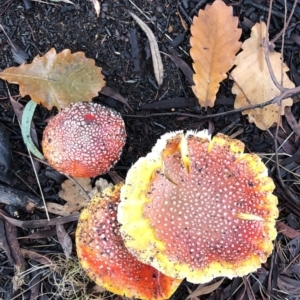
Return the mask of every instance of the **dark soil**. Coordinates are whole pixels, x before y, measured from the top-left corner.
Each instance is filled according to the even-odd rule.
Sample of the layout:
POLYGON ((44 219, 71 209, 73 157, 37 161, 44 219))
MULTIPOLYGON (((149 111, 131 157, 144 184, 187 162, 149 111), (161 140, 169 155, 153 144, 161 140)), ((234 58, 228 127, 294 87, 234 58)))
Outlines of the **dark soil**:
MULTIPOLYGON (((125 178, 127 170, 138 158, 147 154, 161 135, 169 131, 193 129, 200 130, 207 128, 214 134, 220 132, 230 135, 235 133, 237 138, 244 142, 248 152, 263 153, 280 153, 280 166, 276 165, 275 158, 267 164, 271 176, 275 182, 280 205, 280 219, 292 233, 278 235, 273 254, 261 269, 249 276, 232 280, 225 279, 218 289, 205 295, 200 299, 299 299, 300 287, 299 236, 295 230, 300 229, 299 190, 299 129, 297 124, 299 112, 298 97, 294 95, 294 104, 291 112, 296 118, 293 129, 289 125, 291 119, 283 118, 282 126, 276 135, 276 126, 267 131, 260 130, 239 112, 233 112, 233 96, 231 92, 232 81, 226 80, 222 83, 215 107, 206 111, 198 106, 189 82, 178 64, 174 63, 167 54, 175 54, 192 67, 189 51, 190 32, 185 30, 180 20, 179 13, 188 25, 197 11, 213 1, 193 0, 133 0, 102 0, 100 17, 96 18, 92 2, 74 0, 75 6, 60 2, 32 2, 28 0, 0 0, 0 70, 26 62, 31 62, 36 55, 44 55, 52 46, 59 52, 66 49, 85 52, 86 56, 95 60, 97 66, 102 67, 108 86, 126 98, 132 110, 119 101, 100 94, 93 101, 112 107, 121 112, 125 120, 128 137, 121 159, 113 169, 115 175, 125 178), (128 10, 132 11, 147 23, 158 40, 164 66, 164 83, 158 90, 153 72, 152 63, 147 37, 129 15, 128 10), (280 145, 285 142, 279 150, 274 141, 280 145), (224 115, 213 116, 219 112, 224 115)), ((0 167, 2 186, 30 194, 40 205, 39 188, 9 96, 25 105, 30 98, 20 98, 18 87, 0 80, 0 130, 9 134, 9 140, 12 146, 13 163, 5 162, 0 167)), ((63 299, 68 297, 53 296, 56 281, 52 278, 40 276, 37 283, 32 285, 38 273, 31 272, 15 292, 12 281, 17 258, 9 255, 5 241, 0 239, 0 247, 7 250, 0 250, 0 299, 32 299, 33 295, 41 295, 37 299, 63 299)), ((300 83, 300 68, 299 35, 300 7, 298 3, 285 35, 284 60, 291 69, 290 76, 298 87, 300 83)), ((239 26, 243 29, 242 40, 249 37, 251 24, 267 18, 269 1, 227 0, 227 4, 232 5, 234 14, 240 18, 239 26)), ((63 203, 58 194, 65 177, 44 164, 36 163, 39 179, 46 201, 63 203)), ((19 239, 20 247, 43 255, 51 253, 63 253, 62 248, 54 235, 42 238, 19 239)), ((47 219, 45 213, 37 208, 30 214, 22 204, 18 207, 3 202, 0 189, 0 205, 1 211, 21 220, 47 219)), ((284 26, 284 1, 274 0, 269 35, 271 40, 284 26)), ((51 112, 40 106, 35 110, 34 119, 39 142, 49 117, 57 113, 55 109, 51 112)), ((199 286, 184 282, 171 299, 178 300, 184 299, 199 286)), ((7 236, 17 228, 2 221, 0 228, 1 236, 7 236)), ((36 231, 18 227, 16 235, 20 238, 36 231)), ((43 264, 40 259, 32 260, 25 257, 26 267, 43 264)), ((67 231, 73 239, 76 226, 74 221, 68 223, 67 231)), ((293 0, 287 0, 288 16, 292 10, 293 0)), ((0 151, 10 151, 10 146, 0 145, 0 151)), ((276 42, 276 51, 281 47, 281 36, 276 42)), ((52 230, 50 225, 42 230, 52 230)), ((110 299, 121 299, 112 295, 110 299)), ((109 174, 105 178, 111 180, 109 174)), ((94 289, 91 282, 89 288, 94 289)))

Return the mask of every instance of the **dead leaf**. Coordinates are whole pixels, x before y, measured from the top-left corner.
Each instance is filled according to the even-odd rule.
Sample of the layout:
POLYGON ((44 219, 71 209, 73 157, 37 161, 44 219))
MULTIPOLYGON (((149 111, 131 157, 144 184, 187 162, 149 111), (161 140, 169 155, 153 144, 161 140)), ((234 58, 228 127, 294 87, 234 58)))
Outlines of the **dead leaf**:
POLYGON ((127 101, 123 96, 111 88, 106 86, 104 86, 100 92, 100 93, 116 100, 117 100, 125 105, 131 110, 132 110, 127 101))
POLYGON ((12 279, 13 286, 13 290, 16 291, 24 284, 24 280, 22 278, 21 273, 25 271, 26 267, 26 264, 19 245, 17 237, 17 228, 13 225, 6 219, 8 214, 4 211, 1 208, 1 216, 4 220, 1 222, 4 226, 4 236, 1 236, 1 240, 2 238, 6 239, 10 254, 13 261, 14 271, 15 269, 14 275, 12 279))
POLYGON ((159 86, 162 84, 163 80, 163 71, 164 71, 161 57, 156 39, 153 33, 147 25, 139 18, 133 13, 129 11, 129 13, 132 17, 138 24, 145 33, 149 41, 152 58, 153 63, 153 67, 156 80, 159 86))
MULTIPOLYGON (((192 294, 193 293, 191 289, 187 286, 186 287, 187 289, 189 294, 192 294)), ((193 300, 201 300, 197 297, 193 297, 195 298, 190 298, 193 300)))
POLYGON ((38 231, 31 233, 31 234, 19 237, 18 236, 19 241, 21 239, 42 239, 54 236, 55 234, 56 236, 56 230, 57 229, 53 228, 49 230, 38 231))
POLYGON ((52 0, 50 1, 59 2, 63 2, 69 4, 75 5, 72 1, 68 0, 52 0))
POLYGON ((91 0, 92 4, 93 3, 95 10, 97 18, 99 17, 100 13, 100 4, 98 0, 91 0))
POLYGON ((285 117, 288 123, 298 137, 300 137, 300 125, 298 124, 296 119, 291 110, 291 107, 285 107, 285 117))
POLYGON ((21 247, 21 252, 24 258, 31 259, 36 261, 44 265, 51 265, 51 260, 45 256, 36 252, 22 248, 21 247))
POLYGON ((98 93, 105 85, 104 77, 101 72, 101 68, 96 66, 93 59, 86 58, 84 52, 78 52, 71 54, 70 50, 66 49, 57 54, 55 49, 51 48, 44 56, 36 56, 31 64, 23 64, 18 67, 13 67, 6 69, 0 73, 0 78, 6 80, 11 83, 19 84, 20 88, 20 93, 22 96, 29 95, 36 102, 45 106, 50 110, 54 105, 59 109, 67 107, 72 103, 83 101, 89 101, 94 97, 98 95, 98 93))
MULTIPOLYGON (((281 94, 273 82, 265 59, 264 49, 262 45, 266 30, 266 24, 262 22, 253 26, 251 33, 251 37, 244 42, 242 46, 243 51, 236 56, 235 63, 238 66, 233 70, 231 74, 236 83, 233 84, 232 92, 237 95, 234 106, 236 108, 241 108, 249 105, 253 105, 266 102, 281 94)), ((243 113, 248 115, 249 122, 254 122, 259 129, 266 130, 278 121, 279 106, 276 104, 271 104, 263 108, 259 108, 243 111, 243 113)), ((281 54, 274 51, 270 46, 269 56, 274 74, 278 81, 281 82, 281 76, 283 73, 283 87, 288 88, 294 88, 294 84, 289 79, 285 73, 290 69, 281 61, 281 54)), ((289 98, 282 101, 282 108, 279 114, 283 115, 285 107, 293 105, 293 100, 289 98)))
POLYGON ((186 77, 187 81, 188 79, 189 84, 193 85, 194 84, 193 79, 193 71, 189 65, 183 60, 179 57, 174 49, 169 49, 171 54, 169 55, 168 55, 176 65, 178 67, 179 67, 186 77))
POLYGON ((179 8, 178 10, 178 5, 177 7, 177 13, 180 19, 181 24, 185 31, 189 30, 188 29, 188 25, 184 18, 185 17, 182 17, 179 8))
POLYGON ((62 224, 58 224, 57 226, 56 224, 56 231, 58 240, 61 245, 67 260, 70 258, 72 251, 72 241, 70 237, 62 224))
POLYGON ((32 267, 32 272, 30 272, 30 277, 31 279, 29 283, 30 296, 30 300, 34 300, 39 298, 41 287, 41 282, 44 280, 41 280, 42 276, 41 272, 39 267, 40 267, 39 263, 33 260, 30 263, 32 267))
POLYGON ((74 213, 68 216, 54 218, 49 220, 47 219, 24 221, 19 220, 6 216, 0 209, 0 216, 2 217, 9 222, 9 223, 18 227, 25 228, 38 228, 42 227, 68 223, 73 221, 77 221, 79 216, 79 213, 74 213))
POLYGON ((293 239, 300 236, 300 232, 290 227, 284 223, 280 221, 277 221, 276 225, 277 231, 281 233, 287 237, 291 239, 293 239))
MULTIPOLYGON (((293 295, 298 297, 300 293, 300 284, 299 280, 297 280, 280 275, 277 282, 278 284, 278 288, 283 292, 289 295, 293 295)), ((289 298, 291 298, 290 296, 289 298)))
POLYGON ((207 285, 202 284, 198 286, 196 290, 189 295, 186 299, 186 300, 190 299, 206 294, 208 294, 214 291, 221 285, 224 280, 224 278, 222 278, 222 279, 218 281, 211 284, 207 285))
POLYGON ((11 251, 8 241, 6 237, 5 222, 5 220, 2 220, 0 217, 0 237, 1 235, 0 244, 0 248, 5 251, 7 257, 11 265, 14 265, 14 262, 11 251))
MULTIPOLYGON (((113 184, 108 182, 108 181, 102 178, 100 178, 95 182, 95 186, 89 193, 89 195, 91 199, 97 194, 101 192, 107 188, 109 188, 113 187, 113 184)), ((115 184, 117 184, 116 182, 115 184)))
MULTIPOLYGON (((57 215, 66 216, 74 212, 78 212, 84 207, 86 206, 89 201, 86 197, 74 182, 68 179, 62 183, 62 189, 59 193, 59 196, 67 202, 63 206, 57 203, 47 202, 47 208, 49 212, 57 215)), ((82 178, 76 178, 76 180, 83 189, 88 192, 92 190, 91 182, 90 179, 82 178)))
POLYGON ((191 47, 190 54, 193 60, 193 67, 195 72, 193 79, 195 84, 192 88, 194 93, 198 99, 200 105, 206 108, 213 107, 219 87, 221 81, 227 77, 226 74, 233 65, 235 55, 239 50, 242 44, 238 41, 243 30, 237 28, 238 22, 238 18, 233 16, 232 7, 228 7, 222 0, 217 0, 211 5, 207 5, 205 9, 199 11, 199 15, 193 18, 193 24, 191 27, 191 32, 192 36, 190 40, 191 47))

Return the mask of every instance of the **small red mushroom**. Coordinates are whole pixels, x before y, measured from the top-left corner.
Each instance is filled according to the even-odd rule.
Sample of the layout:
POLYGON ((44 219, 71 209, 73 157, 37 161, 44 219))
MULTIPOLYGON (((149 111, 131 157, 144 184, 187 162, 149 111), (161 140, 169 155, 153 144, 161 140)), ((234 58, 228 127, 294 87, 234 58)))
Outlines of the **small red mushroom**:
POLYGON ((168 299, 178 287, 181 282, 181 280, 171 278, 161 273, 152 267, 138 261, 125 247, 119 231, 119 226, 116 215, 118 205, 120 201, 120 189, 123 183, 121 183, 115 186, 107 188, 92 199, 87 208, 83 210, 80 216, 76 232, 76 245, 78 257, 82 266, 92 280, 102 287, 113 293, 128 297, 151 300, 168 299))
POLYGON ((121 191, 121 202, 118 209, 118 220, 121 225, 120 230, 127 248, 132 253, 141 261, 151 265, 165 274, 175 278, 185 278, 192 283, 205 283, 216 277, 223 276, 232 277, 245 275, 258 269, 271 253, 273 249, 272 241, 276 238, 275 220, 278 216, 277 199, 272 193, 275 187, 272 179, 268 177, 267 168, 256 154, 243 153, 245 144, 218 133, 212 140, 206 131, 198 132, 189 131, 185 134, 181 131, 164 134, 148 155, 138 160, 128 172, 125 184, 121 191))
POLYGON ((74 104, 63 110, 52 119, 50 121, 46 127, 43 134, 42 146, 44 155, 50 165, 54 168, 62 173, 76 177, 93 177, 105 173, 117 162, 119 158, 126 140, 126 134, 124 122, 120 114, 113 109, 94 103, 83 102, 74 104))

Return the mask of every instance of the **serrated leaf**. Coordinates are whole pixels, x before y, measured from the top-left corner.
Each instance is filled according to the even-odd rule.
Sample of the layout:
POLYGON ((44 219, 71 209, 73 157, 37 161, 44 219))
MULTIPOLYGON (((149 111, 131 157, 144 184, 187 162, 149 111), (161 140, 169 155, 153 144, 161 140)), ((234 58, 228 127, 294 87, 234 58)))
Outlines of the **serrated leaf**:
MULTIPOLYGON (((231 74, 236 83, 233 85, 232 92, 237 95, 234 106, 236 108, 240 108, 251 105, 263 103, 276 97, 282 93, 275 85, 272 79, 266 62, 263 44, 266 31, 266 24, 262 22, 253 26, 251 33, 251 37, 244 42, 242 46, 243 51, 237 55, 235 61, 236 67, 231 74)), ((278 121, 279 106, 276 104, 271 104, 263 108, 259 108, 243 111, 243 113, 248 115, 249 122, 254 122, 259 129, 266 130, 278 121)), ((283 87, 288 88, 294 88, 294 84, 289 79, 286 73, 289 69, 281 60, 281 54, 274 51, 272 45, 269 46, 269 56, 274 74, 279 83, 281 82, 281 77, 283 74, 283 87)), ((292 98, 288 98, 282 101, 282 108, 280 114, 284 115, 284 108, 293 104, 292 98)))
MULTIPOLYGON (((75 212, 79 211, 88 204, 89 200, 82 193, 82 192, 74 182, 68 179, 62 183, 62 189, 59 193, 59 196, 67 202, 63 205, 57 203, 47 202, 47 208, 49 212, 55 214, 65 216, 69 215, 75 212)), ((91 183, 90 179, 82 178, 76 178, 76 180, 86 192, 92 191, 91 183)))
POLYGON ((232 8, 227 6, 222 0, 217 0, 211 5, 207 5, 205 9, 199 11, 199 15, 194 17, 191 32, 192 36, 190 40, 191 47, 190 54, 193 60, 193 67, 195 72, 193 79, 195 84, 192 88, 194 93, 198 99, 200 105, 206 108, 213 107, 220 84, 220 82, 226 78, 226 73, 230 70, 233 65, 235 55, 239 50, 242 44, 238 41, 241 35, 242 30, 237 28, 238 22, 238 17, 233 17, 232 8))
POLYGON ((84 101, 91 101, 105 85, 104 77, 101 72, 101 68, 96 66, 93 59, 86 58, 84 52, 77 52, 72 54, 70 50, 66 49, 57 54, 55 49, 51 48, 44 56, 36 56, 31 64, 23 64, 18 67, 13 67, 6 69, 0 73, 0 78, 6 80, 11 83, 19 84, 21 96, 30 95, 32 100, 39 104, 42 104, 50 110, 54 105, 59 109, 67 107, 72 103, 84 101))

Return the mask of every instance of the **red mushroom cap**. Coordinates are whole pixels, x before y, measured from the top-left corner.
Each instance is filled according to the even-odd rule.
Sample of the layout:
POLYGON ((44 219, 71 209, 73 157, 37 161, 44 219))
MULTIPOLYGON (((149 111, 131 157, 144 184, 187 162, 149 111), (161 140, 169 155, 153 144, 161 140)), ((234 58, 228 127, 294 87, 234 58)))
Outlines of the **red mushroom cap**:
POLYGON ((192 283, 205 283, 218 276, 242 276, 258 269, 274 249, 272 241, 276 238, 275 219, 278 215, 277 198, 273 195, 274 183, 267 175, 267 169, 258 156, 254 154, 243 154, 244 144, 221 134, 217 135, 211 140, 206 131, 198 132, 188 131, 185 135, 180 131, 163 135, 150 154, 138 160, 128 172, 125 184, 121 191, 121 202, 118 209, 118 220, 121 225, 120 230, 127 248, 141 261, 151 265, 165 274, 175 278, 185 278, 192 283))
POLYGON ((82 267, 86 270, 89 277, 99 285, 111 292, 124 296, 150 300, 166 299, 170 297, 180 284, 181 280, 171 278, 161 273, 152 267, 139 262, 125 247, 119 231, 119 226, 116 215, 118 205, 120 201, 120 190, 122 183, 114 187, 107 188, 93 198, 87 208, 82 211, 76 232, 76 245, 78 257, 82 267))
POLYGON ((63 110, 52 119, 46 127, 43 135, 42 146, 45 158, 51 166, 62 173, 76 177, 93 177, 107 172, 118 160, 126 140, 126 134, 124 122, 120 114, 114 110, 95 103, 90 103, 83 102, 74 104, 63 110))

